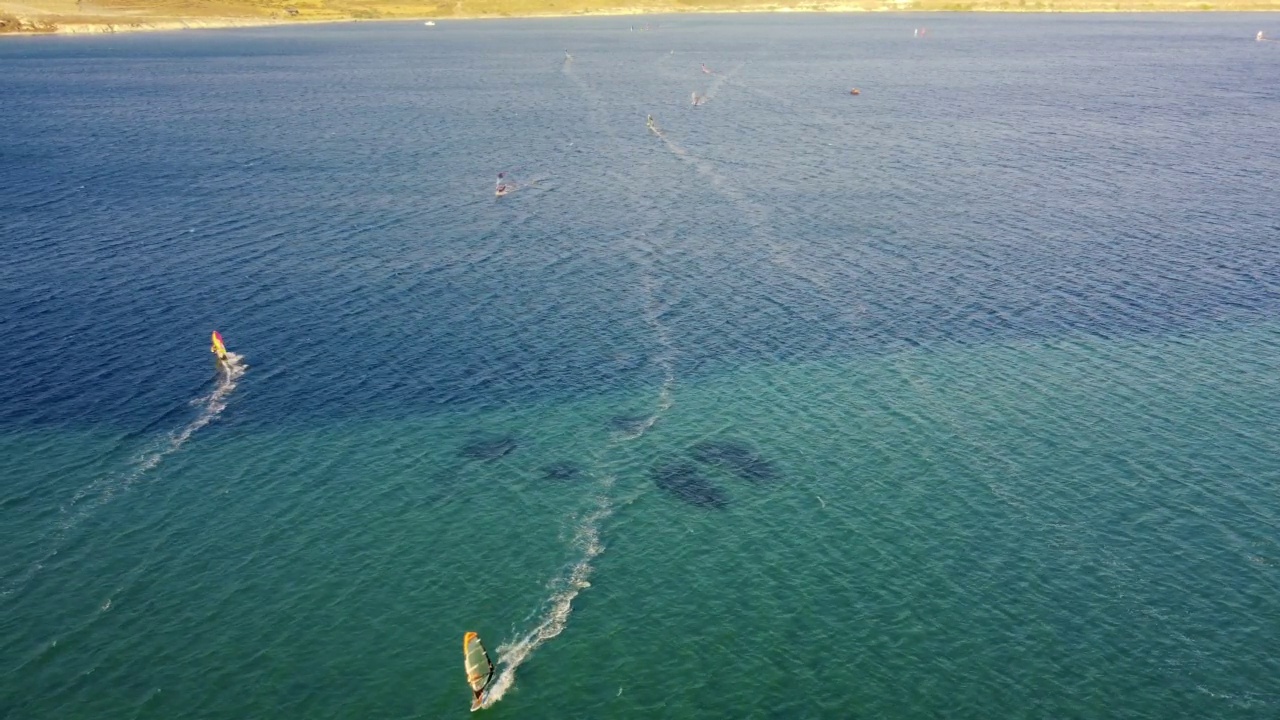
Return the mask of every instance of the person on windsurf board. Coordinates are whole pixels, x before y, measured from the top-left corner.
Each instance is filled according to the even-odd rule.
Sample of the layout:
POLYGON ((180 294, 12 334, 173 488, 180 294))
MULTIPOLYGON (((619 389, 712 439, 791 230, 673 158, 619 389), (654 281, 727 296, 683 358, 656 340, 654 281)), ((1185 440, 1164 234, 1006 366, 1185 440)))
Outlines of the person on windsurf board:
POLYGON ((471 712, 481 709, 484 701, 484 693, 494 677, 494 667, 476 632, 466 632, 463 639, 464 657, 464 666, 467 676, 467 681, 473 694, 471 712))
POLYGON ((548 179, 546 176, 536 176, 525 179, 523 177, 518 183, 514 178, 511 171, 498 172, 495 188, 495 196, 500 197, 520 189, 531 189, 544 187, 539 184, 548 179))
POLYGON ((210 350, 216 356, 219 361, 224 363, 228 361, 227 352, 222 337, 217 330, 212 332, 212 342, 210 350))

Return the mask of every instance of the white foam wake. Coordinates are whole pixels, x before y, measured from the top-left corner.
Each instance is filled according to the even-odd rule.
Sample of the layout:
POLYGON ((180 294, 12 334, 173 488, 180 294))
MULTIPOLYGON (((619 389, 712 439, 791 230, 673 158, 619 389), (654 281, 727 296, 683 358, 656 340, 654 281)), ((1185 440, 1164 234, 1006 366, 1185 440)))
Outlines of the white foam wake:
MULTIPOLYGON (((558 578, 551 584, 555 589, 536 625, 515 640, 498 646, 500 672, 484 695, 481 707, 488 708, 500 701, 514 685, 518 669, 539 646, 562 633, 571 615, 575 598, 590 585, 589 578, 594 569, 592 562, 605 550, 600 533, 602 523, 613 514, 615 504, 612 497, 615 479, 607 475, 602 482, 595 508, 582 518, 573 542, 581 551, 580 557, 564 576, 558 578)), ((656 410, 639 429, 616 439, 624 442, 642 436, 674 402, 675 371, 674 348, 669 330, 661 321, 662 306, 656 298, 652 273, 645 272, 642 278, 645 299, 644 314, 646 322, 654 331, 663 350, 654 362, 663 369, 664 377, 659 391, 656 410)), ((623 506, 635 500, 624 499, 623 506)))
POLYGON ((216 386, 210 393, 192 400, 190 404, 200 407, 196 417, 187 424, 163 438, 150 450, 142 454, 125 474, 113 474, 95 481, 80 489, 62 509, 62 515, 55 531, 49 534, 49 548, 45 555, 28 566, 16 576, 0 579, 0 598, 11 596, 26 585, 62 547, 66 534, 92 514, 94 510, 106 504, 119 492, 128 488, 161 463, 164 458, 180 449, 194 433, 210 423, 225 409, 227 400, 248 367, 240 355, 228 352, 226 361, 221 365, 216 386))
POLYGON ((218 385, 209 394, 192 400, 190 404, 201 408, 198 416, 185 426, 168 438, 168 442, 160 449, 144 457, 140 465, 140 474, 155 467, 166 456, 180 449, 193 434, 219 416, 226 406, 227 398, 237 385, 237 381, 242 377, 247 367, 243 362, 243 357, 237 354, 228 352, 226 361, 222 364, 218 385))
POLYGON ((594 569, 592 561, 605 550, 600 538, 600 526, 612 513, 612 504, 608 495, 613 483, 612 477, 605 479, 597 507, 583 518, 575 537, 575 544, 581 549, 582 555, 566 574, 553 584, 558 588, 548 601, 548 607, 539 619, 537 625, 515 640, 499 646, 497 650, 501 671, 485 694, 481 707, 487 708, 501 701, 507 691, 514 686, 517 670, 539 646, 560 634, 565 628, 572 611, 572 603, 582 590, 590 586, 589 577, 594 569))
POLYGON ((731 70, 726 73, 713 73, 711 81, 706 92, 703 97, 708 100, 714 98, 719 91, 721 87, 725 82, 731 80, 746 64, 745 62, 739 64, 731 70))
POLYGON ((150 450, 139 457, 131 470, 123 476, 115 476, 94 482, 78 491, 63 510, 66 515, 61 525, 62 530, 68 529, 77 524, 94 509, 110 501, 117 492, 128 488, 161 463, 163 459, 182 448, 192 435, 218 417, 226 407, 227 399, 248 367, 240 355, 228 352, 226 360, 220 366, 217 384, 209 394, 191 400, 190 404, 199 408, 198 415, 186 425, 171 433, 150 450))
MULTIPOLYGON (((657 413, 660 414, 671 408, 674 401, 673 395, 675 382, 674 346, 669 329, 661 320, 662 310, 665 306, 660 303, 654 291, 654 283, 651 274, 646 274, 642 281, 646 298, 644 314, 645 321, 653 330, 663 351, 654 361, 663 369, 664 377, 659 393, 657 413)), ((653 420, 657 418, 656 413, 653 420)), ((651 421, 647 427, 652 425, 651 421)))
MULTIPOLYGON (((612 497, 615 481, 614 476, 605 476, 601 484, 595 508, 582 517, 574 538, 574 545, 581 551, 578 559, 566 572, 550 584, 554 589, 534 627, 512 641, 497 647, 499 674, 484 694, 481 707, 488 708, 501 701, 509 690, 514 687, 518 669, 541 645, 562 633, 566 627, 573 609, 573 602, 581 592, 590 586, 589 578, 594 570, 593 562, 605 549, 601 539, 601 525, 614 513, 615 503, 612 497)), ((661 414, 672 406, 675 381, 674 345, 669 331, 661 320, 663 306, 656 298, 654 274, 648 266, 648 258, 652 256, 652 248, 640 258, 645 269, 641 274, 645 296, 644 311, 645 321, 654 331, 663 350, 654 361, 664 370, 664 379, 659 392, 657 410, 636 433, 624 436, 614 441, 624 441, 637 438, 653 425, 661 414)), ((588 84, 576 76, 567 61, 561 71, 576 84, 594 107, 601 103, 588 84)), ((613 130, 597 116, 596 121, 612 136, 613 130)), ((637 495, 633 494, 630 498, 623 498, 623 506, 635 501, 637 495)), ((653 131, 666 141, 659 129, 653 131)))

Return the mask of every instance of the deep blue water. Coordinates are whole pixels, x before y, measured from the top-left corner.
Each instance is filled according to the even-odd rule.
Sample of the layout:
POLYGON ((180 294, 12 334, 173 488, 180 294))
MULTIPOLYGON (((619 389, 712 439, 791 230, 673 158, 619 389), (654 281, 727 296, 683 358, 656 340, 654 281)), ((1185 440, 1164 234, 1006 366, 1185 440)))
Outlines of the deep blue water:
POLYGON ((1278 126, 1274 47, 1236 42, 1254 18, 939 17, 927 42, 901 42, 916 17, 674 18, 653 33, 628 33, 620 20, 458 23, 428 35, 412 24, 20 41, 5 45, 4 182, 6 337, 0 360, 18 376, 1 390, 4 423, 137 423, 188 392, 200 354, 188 352, 212 327, 287 380, 255 389, 263 408, 246 423, 415 414, 458 403, 498 404, 645 383, 649 334, 638 320, 635 273, 622 246, 643 237, 671 248, 672 330, 689 372, 721 372, 743 362, 891 352, 900 347, 1086 333, 1109 337, 1266 319, 1277 307, 1276 215, 1272 207, 1278 126), (497 204, 484 191, 496 169, 519 167, 526 176, 546 176, 547 189, 497 204), (709 170, 698 175, 635 125, 652 111, 709 170), (695 111, 681 103, 691 89, 713 84, 714 99, 695 111), (563 77, 561 47, 576 51, 575 75, 590 93, 563 77), (704 61, 731 77, 696 73, 704 61))
POLYGON ((0 717, 446 717, 466 712, 458 639, 476 628, 521 677, 494 711, 513 717, 1274 717, 1278 710, 1280 409, 1280 44, 1251 41, 1273 18, 1254 15, 847 15, 670 16, 637 33, 626 18, 342 25, 80 38, 19 38, 0 43, 0 357, 0 401, 0 717), (234 381, 218 374, 205 347, 215 327, 246 363, 234 381), (518 191, 494 198, 496 172, 510 171, 518 191))

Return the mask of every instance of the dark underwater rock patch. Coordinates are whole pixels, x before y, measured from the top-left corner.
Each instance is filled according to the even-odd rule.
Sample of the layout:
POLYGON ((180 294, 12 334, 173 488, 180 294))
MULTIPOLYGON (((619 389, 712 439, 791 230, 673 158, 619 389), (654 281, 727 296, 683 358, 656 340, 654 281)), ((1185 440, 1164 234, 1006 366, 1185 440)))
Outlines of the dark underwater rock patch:
POLYGON ((505 436, 497 438, 486 438, 474 440, 463 446, 460 453, 463 457, 480 460, 493 461, 511 453, 517 448, 518 444, 514 437, 505 436))
POLYGON ((775 466, 748 444, 733 440, 709 440, 694 445, 691 449, 691 456, 699 462, 724 468, 743 479, 762 482, 778 479, 779 474, 775 466))
POLYGON ((566 481, 573 480, 579 477, 582 473, 581 467, 571 462, 556 462, 543 467, 542 471, 545 479, 559 481, 566 481))
POLYGON ((635 415, 616 415, 609 419, 609 426, 615 431, 627 433, 636 433, 645 429, 649 424, 652 416, 637 414, 635 415))
POLYGON ((655 484, 661 489, 677 498, 695 506, 714 509, 722 509, 728 504, 728 497, 724 491, 702 475, 697 466, 686 462, 669 462, 653 468, 652 474, 655 484))

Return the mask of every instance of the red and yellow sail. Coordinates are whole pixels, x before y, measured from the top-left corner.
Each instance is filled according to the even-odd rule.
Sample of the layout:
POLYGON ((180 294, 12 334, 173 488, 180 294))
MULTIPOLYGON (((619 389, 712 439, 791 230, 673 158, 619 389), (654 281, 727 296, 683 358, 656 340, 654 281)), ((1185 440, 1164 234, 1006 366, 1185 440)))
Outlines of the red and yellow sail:
POLYGON ((211 352, 215 354, 219 360, 227 360, 227 352, 224 345, 222 337, 218 331, 212 331, 212 339, 211 352))

